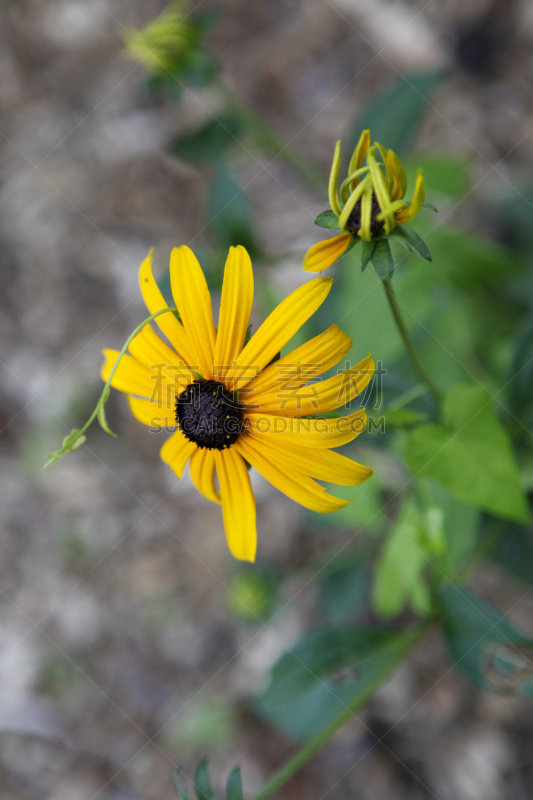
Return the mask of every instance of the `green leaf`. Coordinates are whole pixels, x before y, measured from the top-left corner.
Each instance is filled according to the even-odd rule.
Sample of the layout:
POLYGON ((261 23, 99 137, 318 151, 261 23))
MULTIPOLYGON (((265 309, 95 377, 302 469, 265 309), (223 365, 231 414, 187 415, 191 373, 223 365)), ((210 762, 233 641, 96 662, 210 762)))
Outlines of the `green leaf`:
POLYGON ((288 736, 297 739, 306 739, 315 735, 344 710, 359 699, 363 703, 381 680, 387 675, 402 656, 408 652, 413 642, 413 632, 396 633, 377 629, 359 629, 346 626, 324 628, 308 635, 282 656, 273 669, 271 684, 255 705, 258 713, 288 736))
POLYGON ((506 620, 503 614, 463 588, 453 586, 442 590, 438 597, 445 639, 451 657, 455 664, 475 685, 486 690, 512 692, 533 697, 533 670, 531 660, 520 653, 519 648, 533 648, 533 641, 506 620))
MULTIPOLYGON (((504 567, 530 587, 533 582, 533 530, 526 528, 510 525, 503 528, 497 542, 496 547, 491 555, 496 564, 504 567)), ((490 528, 486 535, 491 536, 490 528)))
POLYGON ((242 131, 242 124, 239 118, 234 115, 227 114, 217 119, 211 120, 197 129, 174 138, 170 144, 171 151, 176 155, 187 160, 197 162, 218 162, 229 147, 237 143, 242 131))
POLYGON ((228 778, 227 789, 227 800, 243 800, 243 793, 241 772, 239 767, 235 767, 228 778))
POLYGON ((176 792, 178 796, 179 800, 189 800, 189 797, 187 793, 184 789, 182 785, 180 775, 181 771, 181 767, 177 767, 174 771, 174 781, 176 792))
POLYGON ((366 606, 370 587, 370 577, 368 564, 360 560, 353 563, 343 563, 336 565, 328 571, 321 584, 320 597, 320 604, 325 615, 329 620, 335 623, 340 623, 352 618, 366 606))
POLYGON ((422 207, 433 211, 433 212, 438 213, 438 211, 437 207, 432 204, 425 202, 422 205, 422 207))
POLYGON ((378 96, 361 117, 357 119, 350 137, 348 151, 352 152, 356 145, 362 130, 370 128, 373 141, 379 141, 384 147, 392 149, 400 155, 410 147, 418 131, 423 115, 428 109, 428 99, 446 76, 443 71, 414 74, 403 78, 378 96))
POLYGON ((385 617, 393 617, 402 612, 406 605, 411 605, 415 611, 423 615, 430 611, 430 593, 424 578, 424 571, 431 561, 422 541, 423 530, 421 518, 413 501, 409 501, 402 510, 383 549, 377 568, 373 589, 373 605, 377 613, 385 617))
POLYGON ((392 408, 385 411, 385 429, 401 428, 419 424, 427 420, 427 414, 408 408, 396 409, 392 408))
POLYGON ((467 385, 453 387, 445 396, 443 409, 444 415, 444 425, 423 425, 414 430, 409 437, 406 458, 408 465, 417 475, 434 478, 460 499, 499 517, 525 523, 529 517, 529 510, 508 435, 496 416, 489 393, 482 387, 467 385))
POLYGON ((428 261, 432 261, 432 257, 428 247, 424 241, 413 229, 403 223, 402 225, 397 225, 389 235, 399 239, 410 250, 415 252, 428 261))
POLYGON ((373 253, 376 242, 373 238, 370 242, 363 241, 362 253, 361 258, 361 272, 364 272, 369 262, 372 258, 373 253))
POLYGON ((211 189, 208 205, 208 217, 210 221, 212 230, 225 247, 240 244, 252 254, 257 251, 253 233, 250 209, 244 192, 228 168, 222 164, 217 170, 211 189))
POLYGON ((98 403, 97 408, 97 418, 100 425, 103 430, 110 435, 116 438, 116 434, 111 430, 107 422, 105 411, 105 404, 109 398, 110 392, 110 387, 108 386, 104 391, 98 403))
POLYGON ((372 264, 377 274, 382 281, 391 277, 395 268, 395 264, 390 245, 386 238, 380 238, 375 241, 375 245, 371 257, 372 264))
POLYGON ((339 230, 339 223, 337 215, 331 210, 325 210, 318 215, 315 220, 314 224, 320 227, 330 229, 335 229, 339 230))
POLYGON ((198 766, 195 777, 195 789, 197 797, 197 800, 215 800, 215 795, 211 786, 208 767, 208 763, 205 758, 198 766))

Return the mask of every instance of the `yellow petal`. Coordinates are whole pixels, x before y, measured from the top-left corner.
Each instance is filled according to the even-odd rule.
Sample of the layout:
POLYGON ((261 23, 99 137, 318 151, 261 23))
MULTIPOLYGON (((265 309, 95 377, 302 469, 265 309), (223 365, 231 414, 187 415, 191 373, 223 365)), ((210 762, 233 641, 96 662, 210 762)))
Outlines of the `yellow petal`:
POLYGON ((340 169, 341 147, 341 141, 339 140, 336 144, 330 175, 328 189, 328 193, 330 205, 335 214, 339 217, 341 211, 338 200, 337 190, 339 170, 340 169))
POLYGON ((252 308, 254 288, 252 265, 248 253, 242 246, 230 248, 225 268, 222 290, 219 323, 216 339, 213 364, 218 378, 223 378, 231 362, 237 358, 242 350, 244 342, 252 308))
MULTIPOLYGON (((362 132, 357 145, 353 153, 349 166, 348 172, 351 173, 360 168, 368 152, 370 144, 370 130, 367 129, 362 132)), ((353 182, 352 189, 358 184, 355 181, 353 182)))
POLYGON ((200 493, 209 500, 216 503, 220 503, 220 495, 215 486, 215 450, 210 450, 197 448, 191 457, 190 466, 190 474, 193 482, 200 493))
POLYGON ((236 390, 241 389, 257 376, 324 301, 331 289, 332 278, 317 278, 301 286, 280 303, 257 330, 239 356, 238 360, 226 374, 226 384, 236 390))
MULTIPOLYGON (((111 384, 112 387, 128 394, 134 394, 146 397, 151 398, 156 388, 156 384, 147 368, 131 356, 124 355, 121 359, 115 372, 111 384)), ((107 381, 116 362, 119 356, 119 351, 110 349, 106 349, 102 351, 105 359, 101 369, 101 377, 104 382, 107 381)))
POLYGON ((330 450, 317 450, 283 442, 277 438, 276 434, 256 434, 254 436, 262 453, 274 463, 282 464, 285 471, 289 473, 296 472, 330 483, 352 486, 358 485, 368 479, 373 473, 372 469, 356 462, 330 450))
POLYGON ((325 331, 292 351, 264 369, 261 374, 245 388, 240 397, 244 403, 254 404, 254 398, 262 393, 278 389, 289 381, 291 387, 296 388, 318 376, 339 362, 346 355, 352 344, 352 340, 334 324, 325 331))
POLYGON ((173 396, 168 404, 148 400, 131 396, 128 396, 128 400, 132 414, 137 420, 146 425, 153 428, 159 428, 163 427, 167 428, 176 426, 173 396))
POLYGON ((295 444, 302 448, 328 449, 342 446, 352 441, 364 431, 366 424, 366 411, 362 409, 351 415, 332 419, 316 418, 301 418, 274 416, 258 413, 246 414, 246 424, 251 428, 253 433, 275 436, 280 441, 288 445, 295 444))
POLYGON ((303 474, 287 470, 279 466, 279 459, 275 462, 267 457, 256 437, 246 434, 240 437, 232 449, 238 450, 245 459, 268 481, 280 491, 298 503, 312 510, 322 513, 329 513, 344 507, 349 503, 328 494, 323 487, 311 478, 303 474))
POLYGON ((182 477, 186 464, 197 448, 197 445, 192 442, 185 437, 181 430, 178 430, 164 443, 160 451, 160 456, 162 460, 172 468, 178 479, 182 477))
POLYGON ((351 239, 351 235, 347 233, 342 233, 330 239, 323 240, 314 245, 308 250, 303 263, 303 269, 310 272, 315 272, 319 273, 332 266, 335 261, 343 255, 351 239))
POLYGON ((310 384, 297 389, 279 389, 262 393, 254 399, 254 413, 261 413, 269 415, 291 416, 298 417, 322 413, 338 408, 348 403, 365 389, 372 377, 375 369, 373 360, 369 355, 355 366, 340 373, 320 383, 310 384))
POLYGON ((387 156, 387 166, 393 180, 393 186, 391 196, 393 200, 404 198, 407 186, 407 179, 405 171, 401 162, 397 155, 391 150, 389 150, 387 156))
POLYGON ((372 179, 372 185, 378 201, 381 210, 384 216, 385 233, 389 234, 396 224, 394 214, 390 212, 391 199, 389 193, 381 167, 377 163, 375 156, 374 148, 370 148, 368 158, 372 179))
POLYGON ((246 465, 234 446, 224 451, 214 451, 217 474, 219 483, 225 532, 229 550, 236 559, 255 562, 257 536, 256 531, 256 506, 246 465))
POLYGON ((370 183, 366 187, 361 199, 361 226, 358 235, 363 241, 370 241, 372 237, 371 229, 372 207, 372 188, 370 183))
POLYGON ((212 375, 213 358, 216 334, 213 318, 211 300, 206 280, 199 263, 192 251, 186 245, 172 250, 170 262, 170 272, 172 293, 180 314, 184 328, 198 364, 200 373, 204 379, 210 379, 212 375))
POLYGON ((404 222, 407 222, 414 218, 419 212, 425 200, 425 189, 423 172, 420 168, 418 172, 416 181, 415 190, 410 206, 406 209, 404 222))
MULTIPOLYGON (((182 325, 171 311, 156 318, 156 323, 180 356, 186 363, 194 368, 194 353, 182 325)), ((153 248, 140 267, 139 278, 141 291, 150 315, 168 307, 154 278, 152 270, 153 254, 153 248)))
POLYGON ((174 351, 164 343, 148 324, 141 331, 130 344, 129 349, 132 355, 147 368, 150 378, 153 382, 153 387, 151 399, 167 405, 172 401, 175 394, 183 390, 194 380, 194 376, 174 351))

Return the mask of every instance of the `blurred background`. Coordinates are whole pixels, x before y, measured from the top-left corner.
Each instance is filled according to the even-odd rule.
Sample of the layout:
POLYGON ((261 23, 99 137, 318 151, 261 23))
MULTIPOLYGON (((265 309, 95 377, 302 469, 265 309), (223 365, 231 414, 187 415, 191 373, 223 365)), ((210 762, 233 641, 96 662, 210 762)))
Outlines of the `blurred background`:
MULTIPOLYGON (((433 266, 413 256, 401 262, 395 282, 426 364, 441 387, 472 376, 491 387, 520 449, 527 451, 532 423, 533 291, 533 4, 526 1, 351 0, 191 3, 191 11, 211 14, 205 42, 220 70, 217 86, 184 81, 169 87, 155 81, 124 49, 126 30, 144 27, 166 7, 160 0, 3 0, 0 9, 0 362, 0 796, 7 800, 171 800, 173 767, 179 763, 188 777, 201 757, 209 754, 213 781, 219 787, 236 762, 242 766, 246 794, 251 795, 294 749, 299 721, 279 724, 255 702, 282 652, 321 621, 374 620, 368 569, 384 541, 385 513, 395 515, 395 497, 405 484, 403 468, 384 444, 391 433, 364 435, 353 448, 356 459, 377 469, 373 480, 348 494, 354 505, 331 518, 308 513, 254 475, 259 525, 259 561, 254 569, 234 562, 227 551, 219 510, 198 495, 187 475, 179 484, 157 455, 164 435, 151 433, 131 417, 124 396, 113 393, 106 409, 117 441, 92 428, 86 446, 43 473, 44 456, 88 416, 101 389, 99 373, 102 347, 118 348, 145 315, 137 286, 137 269, 152 244, 163 288, 170 248, 187 242, 205 265, 216 298, 227 248, 233 240, 249 245, 257 272, 256 321, 301 280, 304 250, 323 237, 312 221, 326 206, 327 176, 336 139, 350 143, 368 123, 377 139, 401 152, 411 171, 424 166, 428 198, 440 212, 424 211, 415 226, 433 250, 433 266), (268 123, 281 144, 238 128, 246 112, 268 123), (301 158, 315 167, 307 181, 301 158)), ((439 634, 431 635, 353 722, 280 792, 279 797, 373 800, 526 800, 533 795, 532 701, 480 692, 452 667, 439 634)), ((413 382, 374 276, 360 273, 356 256, 336 268, 337 287, 306 333, 313 335, 335 321, 353 338, 352 362, 371 352, 387 369, 381 401, 387 405, 413 382)), ((457 515, 458 544, 486 535, 486 554, 469 576, 470 584, 533 635, 533 545, 530 531, 504 524, 477 528, 466 505, 457 515)), ((413 614, 399 605, 398 624, 413 614)))

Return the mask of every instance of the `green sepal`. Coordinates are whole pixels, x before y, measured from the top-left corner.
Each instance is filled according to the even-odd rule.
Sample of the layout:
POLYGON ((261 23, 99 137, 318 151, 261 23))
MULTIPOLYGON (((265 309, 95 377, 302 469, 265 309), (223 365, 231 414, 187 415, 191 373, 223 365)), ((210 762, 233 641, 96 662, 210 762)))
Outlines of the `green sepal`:
POLYGON ((375 239, 368 242, 363 240, 363 244, 361 260, 361 273, 365 270, 372 257, 375 245, 375 239))
POLYGON ((188 795, 186 791, 185 791, 183 787, 180 779, 181 767, 177 767, 174 771, 173 778, 174 776, 174 783, 175 787, 179 800, 190 800, 188 795))
POLYGON ((426 208, 438 213, 438 209, 433 205, 429 203, 425 202, 422 205, 423 208, 426 208))
POLYGON ((342 255, 339 257, 341 258, 352 249, 362 241, 358 236, 352 236, 348 245, 346 249, 342 255))
POLYGON ((387 239, 383 237, 376 240, 373 252, 371 258, 372 264, 377 274, 381 280, 385 280, 391 278, 395 268, 395 264, 390 245, 387 239))
POLYGON ((339 221, 337 215, 331 210, 325 210, 319 214, 315 220, 314 224, 318 226, 323 228, 340 230, 339 221))
POLYGON ((402 224, 395 227, 389 235, 400 240, 408 250, 415 252, 428 261, 432 261, 431 253, 425 241, 408 225, 402 224))
POLYGON ((198 800, 215 800, 215 795, 211 785, 210 780, 207 760, 205 758, 198 766, 195 777, 195 789, 198 800))
POLYGON ((191 374, 192 373, 196 380, 203 381, 204 379, 202 375, 198 372, 192 369, 190 369, 191 374))
POLYGON ((226 800, 243 800, 243 794, 242 779, 240 769, 237 765, 231 773, 228 779, 227 788, 227 796, 226 800))
POLYGON ((97 418, 100 425, 103 430, 110 435, 116 438, 116 434, 111 430, 108 424, 105 413, 105 404, 109 398, 110 392, 110 388, 109 386, 105 388, 103 393, 98 403, 97 412, 97 418))

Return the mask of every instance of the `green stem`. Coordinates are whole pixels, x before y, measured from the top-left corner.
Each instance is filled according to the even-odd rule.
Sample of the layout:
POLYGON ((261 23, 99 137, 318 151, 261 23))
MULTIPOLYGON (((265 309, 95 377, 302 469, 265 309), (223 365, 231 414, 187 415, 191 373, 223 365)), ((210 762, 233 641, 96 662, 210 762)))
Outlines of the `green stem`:
POLYGON ((230 107, 240 118, 248 131, 253 137, 258 147, 282 159, 314 189, 322 195, 327 184, 327 179, 320 170, 299 151, 288 144, 257 114, 231 90, 219 82, 218 87, 230 107))
POLYGON ((438 403, 440 404, 441 400, 441 394, 427 373, 421 362, 415 349, 403 317, 397 297, 395 293, 390 279, 384 279, 382 282, 385 290, 386 296, 398 329, 412 363, 414 369, 419 378, 424 382, 438 403))
POLYGON ((109 396, 111 383, 120 362, 131 342, 149 322, 161 315, 170 312, 178 312, 177 308, 173 307, 169 307, 161 310, 151 315, 138 325, 128 338, 123 346, 106 382, 94 410, 82 428, 73 430, 65 439, 61 448, 53 453, 49 454, 49 459, 44 466, 45 469, 56 462, 60 458, 76 448, 76 443, 83 437, 85 432, 90 426, 94 420, 98 417, 101 425, 110 435, 115 435, 109 430, 103 414, 103 408, 109 396))
POLYGON ((377 672, 373 680, 335 719, 310 741, 274 775, 261 791, 252 800, 265 800, 270 797, 282 786, 306 763, 320 750, 322 746, 362 708, 394 670, 404 659, 420 640, 430 627, 430 623, 426 622, 415 629, 405 634, 405 646, 400 648, 394 660, 389 663, 381 670, 377 672))

